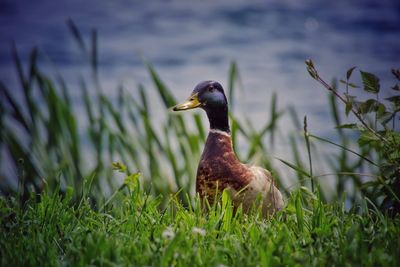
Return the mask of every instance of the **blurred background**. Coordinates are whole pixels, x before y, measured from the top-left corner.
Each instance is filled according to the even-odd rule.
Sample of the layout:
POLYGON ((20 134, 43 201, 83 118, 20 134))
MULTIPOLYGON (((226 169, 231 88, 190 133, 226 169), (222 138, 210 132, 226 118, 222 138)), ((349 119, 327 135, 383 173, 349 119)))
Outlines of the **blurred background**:
MULTIPOLYGON (((40 54, 37 65, 50 76, 60 73, 67 82, 74 114, 78 114, 77 118, 78 128, 88 127, 89 120, 81 115, 85 108, 80 79, 89 75, 87 57, 83 57, 65 22, 70 19, 74 22, 84 38, 90 40, 91 29, 97 29, 98 75, 103 95, 114 104, 118 96, 118 87, 122 86, 134 96, 139 94, 140 85, 146 88, 153 86, 153 78, 143 61, 149 61, 177 100, 185 99, 198 82, 211 79, 221 82, 226 89, 229 84, 228 74, 232 61, 236 62, 240 75, 238 86, 243 90, 236 90, 234 111, 238 119, 251 121, 254 128, 259 130, 270 117, 271 102, 276 92, 279 110, 287 112, 291 106, 300 118, 308 116, 309 132, 337 141, 327 95, 323 88, 309 77, 304 64, 305 59, 313 59, 321 75, 329 81, 334 78, 343 79, 347 69, 356 66, 362 70, 374 73, 381 78, 382 97, 393 95, 388 88, 392 85, 391 68, 399 67, 400 51, 400 2, 391 0, 318 1, 314 0, 244 1, 235 0, 209 1, 185 1, 181 0, 159 1, 80 1, 76 0, 62 1, 41 0, 37 1, 18 0, 0 0, 0 79, 9 89, 20 86, 11 51, 12 41, 15 43, 23 64, 29 64, 29 54, 33 46, 37 47, 40 54)), ((279 130, 283 137, 275 140, 271 155, 290 160, 293 152, 286 133, 296 131, 290 116, 283 116, 279 123, 279 130)), ((160 102, 156 90, 147 90, 148 101, 154 105, 151 114, 156 126, 165 122, 168 111, 160 102)), ((1 170, 17 171, 9 165, 3 148, 1 170)), ((238 149, 247 150, 246 143, 239 142, 238 149)), ((360 77, 355 75, 354 82, 360 84, 360 77)), ((324 171, 324 163, 317 167, 324 171)), ((14 91, 16 99, 22 98, 14 91)), ((277 169, 286 169, 281 164, 277 169)), ((199 113, 203 120, 206 115, 199 113)), ((189 122, 189 128, 195 124, 189 122)), ((83 153, 92 154, 83 149, 83 153)), ((286 186, 293 184, 287 181, 286 186)))

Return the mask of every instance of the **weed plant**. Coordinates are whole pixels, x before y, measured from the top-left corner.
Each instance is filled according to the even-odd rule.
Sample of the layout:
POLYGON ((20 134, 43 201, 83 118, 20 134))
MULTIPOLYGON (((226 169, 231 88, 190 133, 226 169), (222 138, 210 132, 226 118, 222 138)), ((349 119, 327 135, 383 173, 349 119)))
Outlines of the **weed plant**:
MULTIPOLYGON (((347 116, 351 112, 357 119, 357 123, 338 125, 337 128, 342 129, 352 129, 359 132, 358 143, 361 147, 365 147, 375 152, 376 159, 376 163, 362 155, 358 155, 360 159, 367 161, 371 165, 379 167, 379 171, 374 180, 362 184, 361 189, 364 194, 379 204, 380 209, 395 214, 400 213, 400 133, 396 131, 396 120, 400 119, 397 115, 400 110, 400 93, 384 99, 386 103, 380 99, 380 82, 378 77, 371 73, 360 71, 363 84, 363 90, 374 97, 361 102, 349 92, 349 88, 357 89, 361 87, 349 82, 352 74, 356 67, 349 69, 346 74, 346 80, 340 80, 346 87, 344 92, 327 84, 320 76, 311 60, 307 60, 306 63, 309 74, 331 92, 333 97, 340 100, 345 106, 345 112, 347 116), (383 201, 378 201, 380 197, 383 201)), ((393 69, 392 72, 397 82, 400 82, 400 70, 393 69)), ((393 91, 400 92, 399 85, 396 83, 392 88, 393 91)))

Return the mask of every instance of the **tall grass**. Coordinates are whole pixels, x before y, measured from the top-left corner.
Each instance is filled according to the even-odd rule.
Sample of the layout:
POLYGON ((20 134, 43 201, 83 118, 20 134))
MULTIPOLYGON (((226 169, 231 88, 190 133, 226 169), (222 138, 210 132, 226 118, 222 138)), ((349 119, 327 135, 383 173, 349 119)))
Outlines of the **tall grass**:
MULTIPOLYGON (((68 21, 68 27, 83 56, 87 58, 92 75, 80 79, 80 88, 71 88, 61 75, 54 77, 49 75, 39 67, 40 52, 36 49, 32 50, 27 65, 23 65, 15 45, 12 51, 20 84, 19 88, 10 88, 1 82, 0 121, 1 125, 0 148, 9 157, 1 159, 12 165, 14 173, 0 173, 5 178, 0 184, 3 195, 18 191, 22 199, 26 199, 31 191, 40 192, 45 188, 55 189, 59 183, 63 192, 69 186, 75 188, 75 199, 79 199, 87 183, 91 185, 90 195, 99 207, 104 201, 104 196, 116 191, 122 183, 112 172, 112 161, 122 161, 131 172, 141 171, 143 188, 155 196, 175 193, 182 202, 188 204, 193 201, 185 196, 193 197, 194 182, 197 165, 207 133, 204 120, 197 114, 183 116, 179 114, 170 114, 167 110, 176 103, 176 99, 149 62, 144 63, 153 82, 151 90, 155 90, 166 116, 164 121, 155 120, 152 115, 154 101, 150 101, 148 88, 139 85, 134 95, 122 87, 117 87, 118 94, 116 99, 109 99, 103 91, 98 74, 98 48, 96 30, 92 31, 89 40, 85 39, 72 21, 68 21), (70 95, 71 90, 81 90, 84 106, 84 112, 76 113, 70 95), (83 128, 79 128, 77 122, 82 119, 88 122, 83 128), (19 182, 18 188, 7 182, 16 178, 19 182)), ((256 160, 274 173, 282 190, 287 194, 290 190, 284 186, 279 170, 286 165, 275 166, 269 155, 270 151, 265 143, 269 139, 271 147, 279 137, 289 139, 293 156, 281 161, 296 171, 287 183, 297 186, 312 184, 313 192, 322 178, 312 172, 312 157, 329 162, 331 168, 329 180, 336 176, 336 190, 320 189, 323 200, 327 194, 338 198, 347 189, 345 185, 348 180, 353 181, 352 191, 346 194, 354 204, 361 194, 362 177, 356 174, 360 169, 369 170, 369 166, 361 159, 350 157, 348 150, 340 149, 332 156, 321 155, 315 148, 318 144, 312 134, 307 132, 304 139, 294 132, 286 136, 280 135, 278 128, 281 118, 287 115, 277 106, 277 97, 274 93, 268 106, 272 109, 264 111, 270 115, 261 127, 254 127, 250 118, 241 119, 232 111, 230 115, 233 142, 236 148, 238 140, 246 144, 244 149, 236 152, 241 160, 249 162, 256 160)), ((228 75, 228 95, 231 106, 235 106, 235 92, 240 86, 239 72, 236 64, 232 63, 228 75)), ((331 98, 331 113, 339 126, 340 120, 335 101, 331 98)), ((338 129, 340 146, 345 147, 352 141, 338 129)), ((302 127, 295 112, 291 112, 293 123, 298 128, 302 127)), ((370 152, 364 149, 357 152, 362 155, 368 156, 370 152)))

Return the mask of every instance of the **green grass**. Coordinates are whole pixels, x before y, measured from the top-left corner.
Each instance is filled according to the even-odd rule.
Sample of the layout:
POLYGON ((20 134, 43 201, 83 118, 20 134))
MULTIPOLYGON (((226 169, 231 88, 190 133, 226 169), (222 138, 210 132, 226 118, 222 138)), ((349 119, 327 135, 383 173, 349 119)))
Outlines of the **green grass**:
POLYGON ((240 210, 234 214, 226 198, 206 212, 200 208, 199 200, 193 207, 186 208, 172 195, 167 205, 161 208, 159 199, 140 191, 120 190, 102 212, 92 205, 89 198, 85 197, 77 204, 71 201, 72 189, 63 197, 58 194, 41 194, 38 200, 33 197, 21 207, 15 199, 0 198, 0 266, 7 266, 264 266, 398 266, 400 249, 400 217, 393 219, 388 218, 378 212, 366 209, 366 203, 359 208, 363 215, 352 212, 346 212, 342 203, 323 204, 318 198, 304 187, 291 193, 286 208, 270 220, 261 219, 255 212, 252 216, 243 215, 240 210))

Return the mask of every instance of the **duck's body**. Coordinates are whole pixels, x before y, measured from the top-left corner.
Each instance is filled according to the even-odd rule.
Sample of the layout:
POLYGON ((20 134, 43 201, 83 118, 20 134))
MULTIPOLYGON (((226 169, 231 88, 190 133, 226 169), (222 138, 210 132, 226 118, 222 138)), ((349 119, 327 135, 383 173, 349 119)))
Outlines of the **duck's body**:
POLYGON ((283 201, 281 193, 276 187, 270 172, 260 167, 245 165, 238 160, 234 152, 229 129, 227 101, 221 85, 218 82, 209 81, 198 84, 188 101, 174 107, 174 110, 183 110, 198 107, 202 107, 207 113, 210 123, 210 129, 202 156, 198 167, 196 181, 196 190, 202 199, 206 198, 209 202, 213 202, 216 192, 222 192, 225 188, 230 192, 235 206, 242 205, 245 212, 249 211, 253 206, 253 204, 261 204, 262 212, 265 216, 272 214, 283 207, 283 201), (261 203, 254 203, 257 199, 261 203))
POLYGON ((208 136, 202 156, 198 166, 196 184, 196 190, 202 198, 214 196, 216 189, 222 190, 226 188, 230 188, 236 191, 239 191, 247 185, 251 180, 252 173, 247 166, 239 162, 232 148, 232 144, 230 136, 224 132, 211 130, 208 136))

